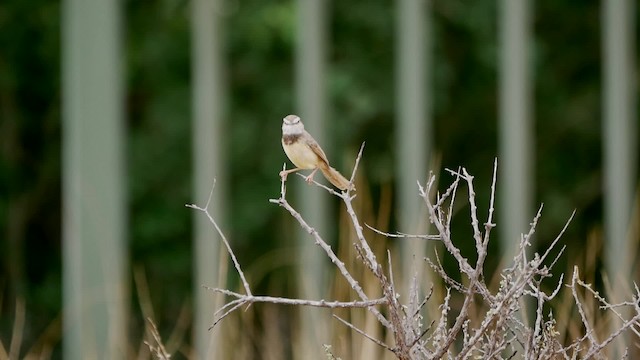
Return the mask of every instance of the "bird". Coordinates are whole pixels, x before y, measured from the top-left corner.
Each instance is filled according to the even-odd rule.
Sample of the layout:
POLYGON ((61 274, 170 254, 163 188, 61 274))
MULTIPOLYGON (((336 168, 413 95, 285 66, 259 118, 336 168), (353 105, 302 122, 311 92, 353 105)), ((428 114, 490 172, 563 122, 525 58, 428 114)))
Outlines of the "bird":
POLYGON ((286 180, 287 175, 296 171, 309 169, 313 171, 304 179, 309 183, 312 182, 314 174, 320 169, 326 179, 337 188, 344 191, 348 189, 355 190, 355 187, 339 172, 330 165, 326 155, 315 139, 306 131, 300 117, 296 115, 289 115, 283 118, 282 131, 282 146, 287 156, 296 167, 295 169, 284 170, 279 173, 280 177, 286 180))

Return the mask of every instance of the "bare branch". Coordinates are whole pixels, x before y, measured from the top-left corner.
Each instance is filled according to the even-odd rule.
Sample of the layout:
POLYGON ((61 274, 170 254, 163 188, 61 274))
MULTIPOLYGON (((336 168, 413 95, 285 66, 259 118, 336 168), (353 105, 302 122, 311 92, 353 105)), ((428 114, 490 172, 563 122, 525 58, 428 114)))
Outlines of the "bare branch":
POLYGON ((489 210, 487 221, 484 225, 485 225, 485 231, 483 243, 483 247, 487 247, 489 241, 491 229, 497 225, 493 223, 493 218, 495 198, 496 188, 497 171, 498 159, 496 158, 494 162, 494 167, 492 180, 490 201, 489 210))
POLYGON ((477 206, 475 200, 475 191, 473 185, 473 176, 469 175, 466 169, 462 167, 463 178, 466 180, 469 194, 470 210, 471 222, 473 230, 473 236, 476 243, 476 249, 479 255, 484 251, 483 246, 483 239, 479 229, 479 222, 477 216, 477 206))
POLYGON ((490 290, 483 273, 491 232, 494 227, 497 169, 498 161, 494 160, 487 219, 480 227, 473 176, 461 167, 456 171, 444 169, 454 177, 451 183, 443 193, 438 192, 435 176, 431 173, 423 187, 418 180, 418 194, 426 204, 429 221, 435 226, 436 234, 417 235, 399 232, 385 232, 364 223, 374 233, 390 238, 416 238, 430 241, 438 239, 457 262, 459 274, 449 276, 440 262, 440 257, 435 249, 435 259, 427 257, 425 261, 448 287, 440 309, 439 320, 424 326, 421 311, 431 298, 433 287, 422 298, 422 279, 417 278, 417 271, 413 277, 407 298, 402 300, 396 291, 391 252, 387 249, 386 253, 388 270, 384 271, 364 234, 362 223, 355 211, 353 201, 355 197, 353 184, 364 149, 364 142, 359 151, 351 174, 349 190, 341 192, 314 181, 312 183, 342 200, 355 234, 356 259, 361 260, 378 281, 382 297, 370 300, 359 283, 320 235, 287 201, 285 179, 281 178, 280 198, 268 200, 285 209, 311 237, 335 265, 360 299, 349 301, 312 300, 253 295, 227 240, 207 210, 212 197, 212 192, 204 208, 193 205, 187 206, 204 212, 219 233, 243 282, 246 294, 219 288, 206 288, 227 298, 226 303, 215 312, 212 327, 237 310, 257 303, 330 308, 363 308, 372 313, 394 340, 394 347, 373 337, 338 316, 332 315, 346 326, 394 354, 398 359, 485 358, 507 359, 518 356, 526 359, 557 358, 573 359, 586 352, 586 359, 600 355, 605 347, 624 332, 629 331, 640 337, 640 290, 636 284, 632 301, 611 304, 588 284, 581 281, 576 266, 569 287, 585 332, 568 345, 558 340, 555 319, 551 310, 545 319, 543 310, 554 306, 549 302, 557 297, 563 284, 564 273, 549 294, 542 290, 543 281, 552 276, 552 269, 567 247, 562 245, 555 256, 551 256, 575 215, 574 211, 556 238, 541 251, 528 255, 543 209, 541 205, 531 223, 527 233, 521 235, 519 246, 509 266, 497 270, 500 282, 497 290, 490 290), (451 226, 458 187, 461 182, 468 188, 469 216, 473 232, 470 239, 456 237, 456 241, 474 242, 477 259, 473 267, 453 241, 451 226), (613 331, 602 342, 598 342, 595 330, 587 316, 590 311, 577 293, 580 286, 600 304, 600 311, 611 311, 622 321, 622 325, 613 331), (537 300, 532 325, 520 318, 523 309, 522 302, 528 295, 537 300), (634 316, 625 316, 622 307, 634 309, 634 316), (472 311, 480 317, 471 316, 472 311))
MULTIPOLYGON (((357 155, 356 160, 350 179, 350 185, 351 185, 352 185, 356 175, 360 160, 361 160, 365 144, 365 142, 362 142, 361 146, 357 155)), ((345 192, 350 192, 348 191, 353 188, 350 186, 347 191, 345 192)))
POLYGON ((194 204, 185 204, 186 207, 198 210, 204 213, 212 224, 221 238, 231 258, 235 268, 239 275, 243 284, 245 291, 247 295, 251 295, 251 291, 248 283, 237 259, 226 237, 212 216, 209 211, 209 207, 214 187, 215 187, 215 180, 208 200, 204 208, 198 206, 194 204))
MULTIPOLYGON (((312 183, 317 186, 325 190, 331 194, 337 196, 337 197, 341 197, 341 194, 333 189, 312 179, 311 182, 312 183)), ((307 178, 306 176, 300 173, 298 173, 296 174, 306 180, 307 178)))
MULTIPOLYGON (((308 224, 302 217, 289 203, 285 198, 286 190, 285 192, 286 186, 282 184, 281 191, 281 197, 278 199, 270 199, 269 201, 278 205, 284 208, 296 219, 303 229, 313 237, 316 245, 320 246, 331 260, 338 268, 343 277, 346 279, 352 288, 359 296, 364 301, 369 300, 362 288, 349 272, 346 268, 345 264, 341 261, 326 242, 322 238, 315 229, 308 225, 308 224)), ((389 327, 390 324, 386 318, 376 309, 370 306, 368 311, 372 312, 385 327, 389 327)), ((339 194, 338 196, 344 199, 349 199, 349 198, 345 191, 345 196, 339 194)))
POLYGON ((364 225, 371 230, 381 235, 385 236, 389 238, 416 238, 428 240, 440 240, 442 236, 438 235, 419 235, 407 234, 399 232, 395 234, 384 232, 373 227, 365 223, 364 225))

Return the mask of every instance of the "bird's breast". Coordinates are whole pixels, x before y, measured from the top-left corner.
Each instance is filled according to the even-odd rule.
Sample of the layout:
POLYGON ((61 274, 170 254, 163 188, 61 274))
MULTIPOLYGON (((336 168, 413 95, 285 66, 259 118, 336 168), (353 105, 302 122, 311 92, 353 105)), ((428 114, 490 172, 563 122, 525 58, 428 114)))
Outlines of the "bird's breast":
POLYGON ((318 165, 319 160, 318 157, 308 145, 301 139, 297 141, 289 142, 287 143, 283 137, 282 145, 284 150, 288 157, 295 166, 299 168, 306 169, 315 169, 318 165))

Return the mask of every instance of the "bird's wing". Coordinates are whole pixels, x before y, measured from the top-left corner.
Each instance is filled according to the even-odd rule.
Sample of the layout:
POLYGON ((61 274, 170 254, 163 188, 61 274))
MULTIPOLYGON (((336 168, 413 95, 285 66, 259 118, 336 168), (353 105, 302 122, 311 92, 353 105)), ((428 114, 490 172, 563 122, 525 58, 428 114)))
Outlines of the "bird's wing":
POLYGON ((309 146, 316 155, 328 165, 329 165, 329 162, 323 150, 311 135, 307 133, 305 137, 306 140, 309 146))

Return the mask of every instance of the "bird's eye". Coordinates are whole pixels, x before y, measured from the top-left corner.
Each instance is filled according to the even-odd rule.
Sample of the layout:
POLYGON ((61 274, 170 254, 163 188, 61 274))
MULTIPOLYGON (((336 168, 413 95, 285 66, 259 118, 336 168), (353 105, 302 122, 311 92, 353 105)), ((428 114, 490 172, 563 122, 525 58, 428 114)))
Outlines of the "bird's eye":
POLYGON ((300 117, 293 115, 289 115, 283 119, 285 124, 292 125, 299 123, 300 121, 300 117))

